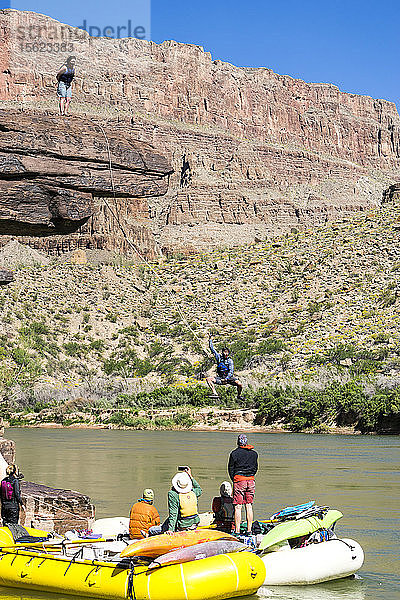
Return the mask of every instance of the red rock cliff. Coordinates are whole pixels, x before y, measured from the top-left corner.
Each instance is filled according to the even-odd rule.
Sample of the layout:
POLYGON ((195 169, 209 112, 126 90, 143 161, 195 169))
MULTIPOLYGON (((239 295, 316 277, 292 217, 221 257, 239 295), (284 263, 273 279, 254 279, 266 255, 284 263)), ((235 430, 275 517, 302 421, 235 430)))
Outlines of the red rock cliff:
POLYGON ((74 110, 123 120, 138 138, 152 143, 169 157, 175 170, 166 196, 151 203, 153 231, 160 247, 187 249, 248 242, 294 227, 303 227, 342 217, 380 202, 385 189, 399 181, 400 151, 400 119, 395 105, 384 100, 344 93, 330 84, 311 84, 276 74, 266 68, 241 68, 216 60, 197 46, 168 42, 159 45, 135 39, 115 40, 89 37, 86 33, 61 24, 45 16, 15 11, 0 11, 2 67, 0 96, 6 103, 55 110, 55 73, 67 54, 74 53, 78 61, 73 103, 74 110), (38 52, 40 44, 64 41, 70 44, 66 53, 38 52))
POLYGON ((126 245, 126 233, 146 256, 153 257, 158 253, 152 234, 148 200, 166 193, 171 168, 165 158, 157 153, 149 144, 136 140, 133 132, 116 124, 104 126, 93 120, 79 117, 68 119, 40 114, 0 110, 0 235, 0 244, 9 240, 8 236, 36 236, 26 241, 32 245, 45 248, 51 252, 60 252, 80 246, 91 248, 102 248, 126 253, 131 249, 126 245), (112 181, 109 165, 108 143, 112 160, 112 181))

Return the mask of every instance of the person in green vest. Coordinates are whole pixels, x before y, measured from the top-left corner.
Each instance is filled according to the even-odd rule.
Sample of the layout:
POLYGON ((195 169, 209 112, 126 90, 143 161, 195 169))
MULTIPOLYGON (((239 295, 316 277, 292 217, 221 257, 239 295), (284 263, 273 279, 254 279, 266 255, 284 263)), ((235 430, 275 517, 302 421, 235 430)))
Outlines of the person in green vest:
POLYGON ((167 532, 184 531, 192 529, 196 529, 200 521, 197 498, 202 494, 202 488, 192 476, 190 467, 186 467, 185 471, 180 471, 172 478, 172 488, 168 493, 168 528, 167 532))

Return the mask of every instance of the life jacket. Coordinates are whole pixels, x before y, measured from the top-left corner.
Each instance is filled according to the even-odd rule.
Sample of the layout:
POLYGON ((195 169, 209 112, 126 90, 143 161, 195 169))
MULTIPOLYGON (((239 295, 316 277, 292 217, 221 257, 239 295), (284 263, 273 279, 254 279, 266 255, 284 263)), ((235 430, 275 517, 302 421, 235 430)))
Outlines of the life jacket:
POLYGON ((180 511, 181 517, 190 517, 194 516, 198 514, 198 510, 197 499, 196 494, 192 491, 186 493, 180 493, 179 495, 180 511))
POLYGON ((221 496, 213 498, 212 509, 215 514, 215 518, 217 522, 226 524, 227 523, 233 523, 234 519, 234 511, 233 498, 225 496, 221 496))
POLYGON ((233 522, 234 520, 234 513, 235 511, 232 498, 228 497, 221 496, 221 512, 223 516, 223 520, 227 522, 233 522))
POLYGON ((13 485, 7 480, 5 479, 1 481, 1 500, 4 501, 10 501, 13 499, 14 491, 13 485))
POLYGON ((217 374, 221 377, 226 378, 226 377, 228 374, 229 370, 229 366, 222 360, 217 364, 217 374))
POLYGON ((69 68, 67 65, 66 69, 67 68, 66 72, 62 74, 59 78, 59 80, 63 82, 68 86, 70 86, 73 79, 75 75, 75 69, 73 68, 69 68))

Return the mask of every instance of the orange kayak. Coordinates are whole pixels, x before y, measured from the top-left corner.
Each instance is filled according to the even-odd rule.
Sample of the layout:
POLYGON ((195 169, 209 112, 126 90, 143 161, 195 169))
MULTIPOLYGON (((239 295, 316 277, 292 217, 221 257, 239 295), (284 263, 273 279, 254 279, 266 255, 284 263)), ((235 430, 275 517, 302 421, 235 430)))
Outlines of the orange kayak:
POLYGON ((197 544, 221 539, 237 541, 235 537, 220 531, 208 529, 199 529, 190 531, 176 532, 172 534, 162 534, 146 538, 133 543, 126 547, 121 553, 121 558, 136 556, 155 558, 172 551, 192 546, 197 544))

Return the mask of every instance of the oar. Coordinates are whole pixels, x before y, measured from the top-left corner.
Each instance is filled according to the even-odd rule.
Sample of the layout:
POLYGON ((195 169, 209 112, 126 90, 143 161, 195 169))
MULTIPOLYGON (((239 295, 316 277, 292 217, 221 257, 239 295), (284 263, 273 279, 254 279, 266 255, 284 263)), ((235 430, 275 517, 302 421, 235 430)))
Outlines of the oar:
POLYGON ((5 550, 23 548, 33 548, 65 546, 70 546, 88 544, 103 542, 112 542, 117 541, 115 536, 112 538, 105 538, 85 539, 71 540, 63 539, 59 541, 53 540, 55 541, 49 540, 41 542, 17 543, 12 545, 0 546, 0 551, 5 550))

